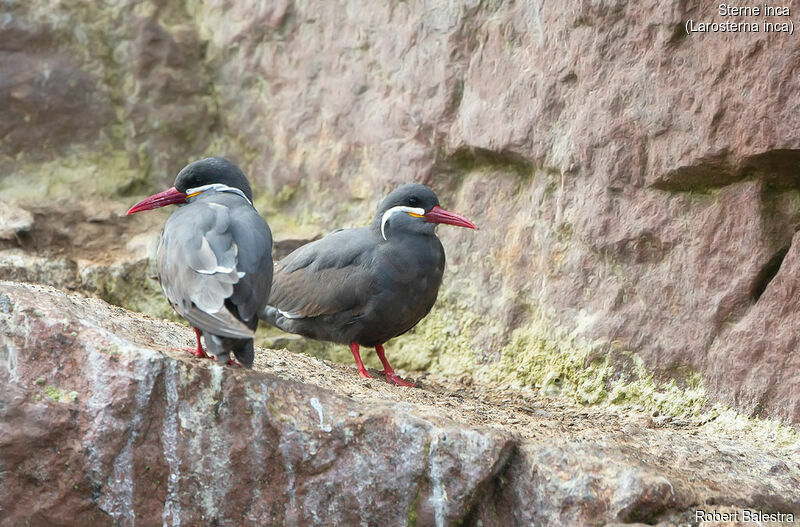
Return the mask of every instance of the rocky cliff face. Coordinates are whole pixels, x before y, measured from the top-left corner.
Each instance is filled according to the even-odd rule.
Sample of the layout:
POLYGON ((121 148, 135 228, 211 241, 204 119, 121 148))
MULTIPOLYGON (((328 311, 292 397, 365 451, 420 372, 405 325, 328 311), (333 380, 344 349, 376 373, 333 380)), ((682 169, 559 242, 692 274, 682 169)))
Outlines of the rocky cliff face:
POLYGON ((395 355, 400 366, 452 373, 476 373, 592 401, 624 401, 632 395, 618 386, 645 382, 698 390, 748 413, 800 423, 800 354, 796 353, 796 227, 800 217, 799 171, 798 40, 780 33, 685 35, 684 20, 714 19, 714 9, 701 2, 562 2, 553 4, 481 2, 410 2, 363 6, 322 1, 257 4, 233 1, 117 2, 96 8, 67 0, 60 2, 6 2, 0 26, 0 145, 3 198, 74 197, 81 191, 119 198, 164 186, 187 160, 206 153, 225 153, 240 163, 257 183, 260 207, 279 238, 309 237, 341 226, 367 222, 377 200, 397 183, 413 180, 429 183, 441 194, 443 205, 471 216, 483 229, 477 234, 440 228, 450 263, 438 311, 395 355), (437 340, 443 326, 462 339, 437 340))
POLYGON ((748 438, 722 435, 705 425, 633 412, 581 408, 542 397, 423 378, 421 390, 409 390, 358 377, 354 369, 283 351, 259 350, 253 372, 192 358, 173 348, 191 344, 192 330, 51 288, 0 281, 0 502, 0 525, 460 525, 492 526, 636 524, 684 525, 694 520, 694 509, 736 510, 748 508, 800 516, 800 452, 797 445, 776 448, 776 436, 761 445, 748 438))

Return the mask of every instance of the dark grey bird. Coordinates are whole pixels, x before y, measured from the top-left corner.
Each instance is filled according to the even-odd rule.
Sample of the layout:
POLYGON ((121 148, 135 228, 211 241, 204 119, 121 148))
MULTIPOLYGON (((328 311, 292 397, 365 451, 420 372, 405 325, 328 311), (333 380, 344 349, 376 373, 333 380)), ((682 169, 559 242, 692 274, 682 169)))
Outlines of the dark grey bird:
POLYGON ((271 232, 266 222, 252 205, 253 197, 251 188, 245 175, 234 163, 222 157, 212 157, 193 162, 180 171, 172 188, 147 198, 132 207, 127 215, 176 203, 179 207, 166 222, 157 254, 158 277, 163 290, 173 308, 195 328, 197 347, 192 353, 199 358, 209 357, 200 343, 202 334, 211 358, 227 358, 229 364, 237 364, 230 356, 231 351, 242 366, 251 367, 254 359, 253 336, 259 321, 258 316, 265 308, 270 292, 273 269, 271 232))
POLYGON ((266 321, 282 330, 315 339, 349 344, 362 377, 370 377, 360 358, 360 346, 374 347, 384 368, 382 372, 390 383, 405 386, 415 386, 396 375, 385 356, 383 343, 408 331, 429 313, 435 302, 442 279, 445 263, 444 248, 435 233, 436 224, 442 223, 475 229, 475 225, 464 217, 442 209, 435 193, 428 187, 418 184, 406 184, 396 189, 383 200, 371 225, 359 228, 337 230, 323 238, 300 247, 276 265, 271 295, 263 315, 266 321))

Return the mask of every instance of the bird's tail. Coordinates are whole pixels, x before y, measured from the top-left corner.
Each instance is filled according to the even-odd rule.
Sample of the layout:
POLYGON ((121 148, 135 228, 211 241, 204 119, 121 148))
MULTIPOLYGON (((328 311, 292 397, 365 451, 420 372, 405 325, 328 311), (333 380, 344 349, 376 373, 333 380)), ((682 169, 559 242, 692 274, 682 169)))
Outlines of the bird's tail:
POLYGON ((233 353, 235 358, 244 366, 248 368, 252 367, 254 360, 254 343, 253 339, 236 339, 223 337, 204 332, 208 352, 214 355, 221 361, 227 361, 231 352, 233 353))
POLYGON ((254 343, 252 339, 240 342, 243 343, 235 347, 232 350, 236 359, 244 366, 251 369, 254 361, 254 343))

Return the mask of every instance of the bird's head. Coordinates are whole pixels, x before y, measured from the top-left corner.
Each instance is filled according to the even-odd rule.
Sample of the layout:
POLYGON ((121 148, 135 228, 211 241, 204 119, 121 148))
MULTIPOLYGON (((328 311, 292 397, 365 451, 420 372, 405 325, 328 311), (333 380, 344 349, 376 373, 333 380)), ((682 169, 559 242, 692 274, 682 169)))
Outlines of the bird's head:
POLYGON ((478 229, 470 220, 458 214, 444 210, 440 206, 436 195, 429 187, 419 184, 411 183, 400 186, 388 195, 380 204, 373 224, 380 228, 382 238, 387 239, 389 230, 396 232, 401 231, 432 234, 436 225, 441 223, 474 229, 478 229))
POLYGON ((251 188, 246 177, 239 167, 227 159, 220 157, 210 157, 193 162, 182 169, 177 176, 173 187, 167 190, 144 199, 132 207, 127 213, 129 215, 141 211, 150 210, 172 204, 181 204, 189 202, 195 197, 207 191, 232 192, 242 196, 252 203, 253 198, 251 188))

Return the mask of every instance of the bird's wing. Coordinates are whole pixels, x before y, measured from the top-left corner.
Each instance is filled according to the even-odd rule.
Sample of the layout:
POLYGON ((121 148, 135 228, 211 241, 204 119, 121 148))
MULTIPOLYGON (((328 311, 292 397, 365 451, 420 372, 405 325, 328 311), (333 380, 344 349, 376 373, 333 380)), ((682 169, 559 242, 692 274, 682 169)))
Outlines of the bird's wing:
POLYGON ((239 249, 238 254, 237 270, 240 275, 244 273, 234 287, 233 295, 229 299, 229 303, 235 306, 238 316, 248 324, 256 320, 258 313, 264 309, 270 294, 273 269, 271 232, 266 222, 251 206, 241 206, 232 211, 231 231, 239 249))
POLYGON ((246 277, 246 273, 238 268, 240 247, 233 234, 230 210, 226 207, 212 202, 197 202, 176 211, 167 221, 158 254, 159 279, 167 297, 174 308, 194 326, 215 335, 232 338, 252 338, 254 332, 231 311, 226 303, 233 296, 236 285, 246 277))
POLYGON ((268 304, 280 311, 283 316, 291 319, 308 318, 351 311, 355 319, 374 293, 376 285, 375 278, 368 266, 372 252, 369 239, 361 229, 348 229, 336 231, 319 240, 300 247, 275 266, 271 295, 268 304))

